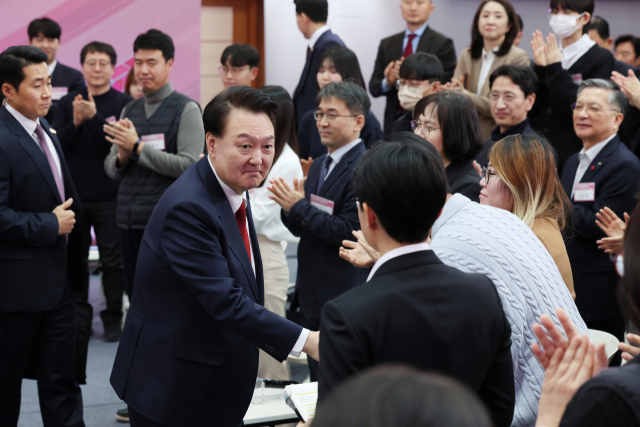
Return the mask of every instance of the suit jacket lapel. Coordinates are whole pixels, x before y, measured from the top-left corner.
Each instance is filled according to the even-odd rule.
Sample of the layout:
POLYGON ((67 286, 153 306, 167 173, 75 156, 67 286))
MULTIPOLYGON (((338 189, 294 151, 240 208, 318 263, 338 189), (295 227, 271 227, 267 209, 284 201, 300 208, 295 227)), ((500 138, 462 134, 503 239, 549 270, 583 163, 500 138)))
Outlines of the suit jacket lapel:
MULTIPOLYGON (((45 154, 34 139, 13 116, 5 107, 0 110, 0 117, 6 122, 10 129, 18 138, 20 144, 30 156, 38 168, 43 178, 57 201, 62 205, 62 201, 50 166, 45 154)), ((59 151, 58 154, 62 162, 62 155, 59 151)))
POLYGON ((255 266, 256 275, 256 284, 259 296, 258 303, 264 306, 264 287, 263 268, 261 260, 261 255, 257 235, 253 221, 249 194, 248 191, 246 195, 247 199, 247 215, 249 227, 249 235, 251 243, 255 266))
POLYGON ((399 59, 403 54, 403 49, 404 36, 405 38, 404 32, 403 32, 394 37, 390 42, 390 48, 392 53, 393 51, 392 58, 394 58, 399 59))
POLYGON ((311 194, 316 194, 317 190, 318 182, 320 175, 322 163, 327 155, 325 155, 316 159, 310 168, 308 176, 305 182, 305 198, 309 200, 311 194))
POLYGON ((348 165, 360 152, 365 150, 363 142, 362 141, 344 155, 338 164, 336 164, 334 168, 328 176, 326 180, 322 186, 318 195, 323 197, 330 190, 334 183, 338 181, 343 174, 348 170, 348 165))
POLYGON ((618 147, 621 142, 620 141, 618 135, 606 144, 606 145, 594 159, 590 164, 583 176, 580 182, 593 182, 593 180, 599 171, 602 170, 608 158, 618 147))
POLYGON ((577 156, 576 156, 569 159, 566 163, 564 167, 561 179, 561 183, 564 190, 567 195, 571 197, 572 192, 573 188, 573 184, 577 170, 579 160, 577 156))

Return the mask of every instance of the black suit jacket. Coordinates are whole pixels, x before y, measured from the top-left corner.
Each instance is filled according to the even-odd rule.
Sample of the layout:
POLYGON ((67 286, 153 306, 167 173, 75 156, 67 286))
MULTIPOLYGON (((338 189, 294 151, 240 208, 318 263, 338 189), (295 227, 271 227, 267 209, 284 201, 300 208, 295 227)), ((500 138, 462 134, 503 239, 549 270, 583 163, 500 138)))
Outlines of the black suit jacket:
POLYGON ((56 134, 52 133, 49 123, 40 117, 40 124, 55 146, 60 162, 64 183, 65 197, 75 199, 70 209, 75 213, 76 222, 73 232, 69 234, 68 243, 65 236, 58 236, 59 223, 53 211, 62 202, 52 172, 46 157, 35 141, 5 107, 0 107, 0 312, 33 312, 53 309, 60 301, 65 291, 71 284, 76 292, 82 292, 86 282, 83 265, 83 245, 81 205, 70 175, 56 134))
POLYGON ((319 61, 320 57, 325 50, 334 46, 345 46, 344 42, 329 29, 319 37, 306 61, 301 77, 294 93, 293 100, 296 113, 296 122, 299 126, 304 115, 308 112, 317 108, 316 97, 316 84, 317 80, 316 76, 319 65, 319 61))
POLYGON ((232 209, 224 192, 205 157, 185 171, 166 191, 156 206, 145 231, 138 257, 133 302, 128 312, 110 381, 119 397, 141 414, 156 422, 170 427, 203 426, 237 427, 241 425, 252 396, 258 367, 259 347, 280 362, 286 359, 302 331, 301 327, 265 309, 262 266, 258 242, 249 205, 246 210, 255 266, 255 275, 232 209))
MULTIPOLYGON (((401 59, 403 53, 403 43, 405 35, 404 31, 384 39, 380 43, 373 73, 369 83, 369 89, 372 96, 377 97, 384 95, 387 99, 384 122, 384 134, 388 136, 391 132, 398 113, 398 92, 394 85, 386 94, 382 92, 382 82, 384 78, 384 71, 390 62, 401 59)), ((443 82, 448 81, 452 78, 457 61, 454 45, 451 39, 433 30, 428 25, 418 44, 417 51, 426 52, 437 56, 442 63, 444 70, 443 82)))
POLYGON ((346 153, 328 176, 320 191, 318 196, 335 202, 333 216, 310 205, 310 194, 316 194, 322 165, 326 154, 314 160, 305 183, 305 199, 298 201, 291 209, 287 216, 283 211, 281 216, 284 224, 294 235, 301 238, 298 247, 298 266, 294 299, 294 308, 298 302, 302 313, 319 319, 322 307, 325 303, 352 288, 363 283, 366 279, 368 271, 354 266, 339 257, 339 249, 344 239, 355 240, 351 231, 360 229, 359 221, 351 177, 355 168, 365 153, 365 145, 361 142, 346 153))
MULTIPOLYGON (((606 236, 596 224, 596 212, 605 207, 609 207, 622 219, 624 212, 631 213, 637 204, 635 197, 640 183, 640 162, 616 136, 607 144, 591 163, 580 182, 584 183, 595 182, 595 202, 574 202, 572 197, 573 219, 573 227, 565 228, 566 246, 571 264, 576 295, 576 305, 585 321, 603 320, 621 318, 621 314, 615 292, 618 280, 611 257, 598 247, 596 241, 606 236)), ((570 197, 579 161, 577 152, 567 160, 561 181, 565 191, 570 197)))
MULTIPOLYGON (((86 87, 84 78, 81 72, 58 62, 57 63, 52 76, 52 87, 68 87, 68 93, 78 92, 86 87)), ((54 110, 58 107, 59 100, 53 100, 46 118, 52 124, 54 117, 54 110)))
POLYGON ((514 378, 511 351, 511 329, 503 311, 498 294, 492 282, 486 276, 465 273, 443 264, 430 249, 403 255, 392 259, 381 265, 369 282, 350 291, 327 303, 322 312, 320 349, 319 390, 320 403, 344 380, 371 366, 387 363, 400 363, 454 377, 475 391, 487 406, 497 427, 509 427, 513 417, 515 398, 514 378))
POLYGON ((473 165, 473 159, 465 162, 464 161, 453 163, 446 167, 445 170, 452 195, 458 193, 463 195, 473 201, 479 202, 479 196, 481 189, 480 182, 481 178, 473 165))

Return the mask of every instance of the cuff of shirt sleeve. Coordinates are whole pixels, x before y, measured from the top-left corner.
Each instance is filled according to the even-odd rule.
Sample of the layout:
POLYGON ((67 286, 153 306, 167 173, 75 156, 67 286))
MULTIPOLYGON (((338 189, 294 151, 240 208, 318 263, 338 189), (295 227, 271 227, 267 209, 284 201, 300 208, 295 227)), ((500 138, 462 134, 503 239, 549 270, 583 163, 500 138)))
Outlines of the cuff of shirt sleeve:
POLYGON ((303 329, 298 339, 290 353, 290 355, 296 357, 300 357, 302 350, 307 339, 310 331, 307 329, 303 328, 303 329))
POLYGON ((387 79, 386 77, 382 80, 381 85, 381 89, 383 93, 385 93, 389 92, 391 88, 390 88, 387 83, 387 79))

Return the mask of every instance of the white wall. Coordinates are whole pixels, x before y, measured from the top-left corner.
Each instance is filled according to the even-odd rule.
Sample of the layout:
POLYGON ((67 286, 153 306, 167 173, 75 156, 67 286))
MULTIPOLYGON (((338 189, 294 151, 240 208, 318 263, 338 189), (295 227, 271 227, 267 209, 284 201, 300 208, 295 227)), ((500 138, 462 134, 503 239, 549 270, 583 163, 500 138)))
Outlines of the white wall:
MULTIPOLYGON (((371 75, 380 40, 405 29, 399 8, 400 0, 329 0, 329 25, 358 56, 364 77, 367 84, 371 75)), ((304 65, 307 42, 297 28, 295 16, 295 7, 292 0, 265 0, 265 29, 266 83, 284 86, 291 94, 295 89, 304 65)), ((434 29, 452 38, 458 55, 470 41, 470 26, 480 0, 433 0, 436 8, 428 23, 434 29)), ((596 0, 595 14, 603 17, 609 22, 612 38, 627 33, 639 35, 640 0, 596 0)), ((549 0, 510 0, 523 19, 525 35, 520 47, 531 53, 530 42, 532 32, 539 28, 545 35, 550 31, 548 24, 549 0)), ((382 122, 385 98, 372 99, 372 110, 382 122)))

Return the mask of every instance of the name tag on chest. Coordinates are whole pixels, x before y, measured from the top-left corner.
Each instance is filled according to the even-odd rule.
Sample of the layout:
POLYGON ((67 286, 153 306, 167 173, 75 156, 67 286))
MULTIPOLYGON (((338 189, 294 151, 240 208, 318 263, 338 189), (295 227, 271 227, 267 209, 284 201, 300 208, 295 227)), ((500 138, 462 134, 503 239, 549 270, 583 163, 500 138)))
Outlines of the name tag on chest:
POLYGON ((595 201, 595 183, 577 183, 574 188, 574 202, 590 202, 595 201))
POLYGON ((141 141, 150 146, 158 150, 165 150, 165 138, 164 134, 153 134, 151 135, 145 135, 141 137, 141 141))
POLYGON ((52 87, 52 100, 59 100, 63 97, 68 94, 68 88, 66 87, 52 87))
POLYGON ((582 74, 572 74, 571 77, 573 81, 576 85, 580 85, 583 81, 582 74))
POLYGON ((311 193, 310 199, 311 205, 324 212, 328 213, 329 215, 333 215, 333 212, 335 203, 332 201, 318 196, 311 193))
POLYGON ((113 123, 117 121, 116 116, 111 116, 105 119, 105 121, 109 124, 113 123))

